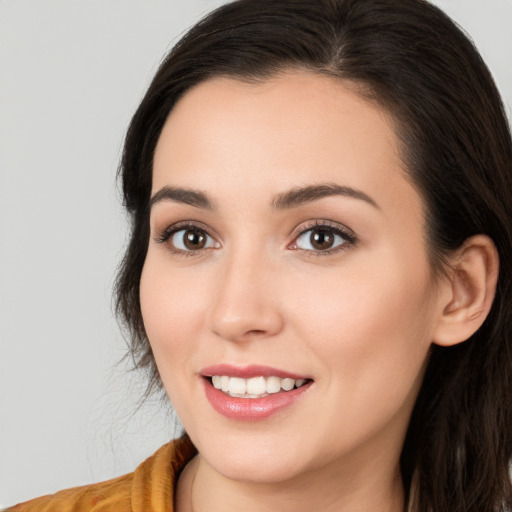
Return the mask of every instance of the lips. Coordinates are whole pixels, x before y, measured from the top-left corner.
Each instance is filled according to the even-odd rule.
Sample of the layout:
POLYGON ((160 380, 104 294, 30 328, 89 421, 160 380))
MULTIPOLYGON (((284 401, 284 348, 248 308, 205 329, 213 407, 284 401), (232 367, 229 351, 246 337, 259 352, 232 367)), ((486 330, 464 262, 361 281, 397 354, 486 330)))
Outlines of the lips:
POLYGON ((225 364, 219 364, 203 368, 200 373, 206 377, 211 377, 214 375, 228 375, 232 377, 248 378, 261 376, 266 377, 277 376, 280 378, 290 378, 295 380, 308 378, 308 376, 301 375, 268 366, 257 365, 241 366, 236 366, 225 364))
POLYGON ((210 403, 217 412, 229 418, 247 421, 253 421, 266 418, 292 405, 307 392, 313 383, 311 378, 269 367, 252 365, 244 367, 237 367, 229 365, 216 365, 202 369, 201 374, 203 378, 205 394, 210 403))

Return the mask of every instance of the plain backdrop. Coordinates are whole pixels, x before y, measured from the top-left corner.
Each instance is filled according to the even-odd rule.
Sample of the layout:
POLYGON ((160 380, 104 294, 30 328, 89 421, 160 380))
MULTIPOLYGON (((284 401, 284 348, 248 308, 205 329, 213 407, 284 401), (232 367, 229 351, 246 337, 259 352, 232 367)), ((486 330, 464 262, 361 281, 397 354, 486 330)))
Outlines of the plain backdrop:
MULTIPOLYGON (((137 410, 137 402, 145 385, 139 376, 117 362, 125 352, 125 344, 112 316, 111 287, 126 240, 126 225, 115 178, 124 131, 163 55, 187 28, 208 11, 221 4, 222 0, 0 0, 0 508, 39 495, 116 476, 130 471, 178 431, 169 410, 154 401, 137 410)), ((448 12, 472 37, 487 62, 502 92, 509 116, 512 109, 512 0, 439 0, 435 2, 448 12)))

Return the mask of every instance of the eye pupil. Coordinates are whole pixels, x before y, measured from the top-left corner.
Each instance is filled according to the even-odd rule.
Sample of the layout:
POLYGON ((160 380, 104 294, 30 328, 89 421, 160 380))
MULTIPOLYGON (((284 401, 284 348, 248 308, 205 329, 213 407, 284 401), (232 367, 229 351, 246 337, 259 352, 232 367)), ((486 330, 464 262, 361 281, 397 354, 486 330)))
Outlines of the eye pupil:
POLYGON ((183 239, 184 245, 191 250, 196 250, 201 249, 205 246, 206 242, 206 237, 202 231, 190 229, 184 232, 183 239))
POLYGON ((333 234, 325 230, 314 230, 311 234, 310 239, 311 245, 316 249, 321 250, 325 250, 331 248, 333 244, 334 240, 333 234))

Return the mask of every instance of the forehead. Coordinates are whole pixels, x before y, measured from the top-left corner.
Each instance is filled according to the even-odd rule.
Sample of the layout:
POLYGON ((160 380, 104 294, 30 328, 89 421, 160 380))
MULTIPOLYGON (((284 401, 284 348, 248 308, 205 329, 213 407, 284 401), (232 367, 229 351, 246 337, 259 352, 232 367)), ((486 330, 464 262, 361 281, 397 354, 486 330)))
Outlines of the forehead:
POLYGON ((164 186, 175 185, 207 190, 214 195, 228 199, 230 192, 239 195, 239 189, 252 191, 251 198, 268 196, 271 189, 275 192, 316 182, 331 182, 361 190, 369 194, 384 195, 383 202, 404 202, 404 192, 418 201, 417 195, 406 177, 392 120, 387 112, 359 96, 351 84, 327 76, 305 72, 288 72, 256 84, 223 77, 211 79, 192 88, 178 102, 169 116, 158 142, 154 157, 153 194, 164 186))

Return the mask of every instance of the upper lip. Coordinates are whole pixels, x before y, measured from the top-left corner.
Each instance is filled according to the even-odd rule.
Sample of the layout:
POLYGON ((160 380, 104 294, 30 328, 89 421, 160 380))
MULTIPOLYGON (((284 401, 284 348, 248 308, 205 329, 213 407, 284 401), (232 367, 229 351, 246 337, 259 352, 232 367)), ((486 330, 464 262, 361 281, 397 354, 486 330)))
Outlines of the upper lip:
POLYGON ((236 366, 228 364, 216 364, 203 368, 199 373, 204 377, 211 377, 215 375, 224 376, 237 377, 246 379, 260 376, 267 377, 276 376, 280 378, 290 378, 296 380, 310 378, 307 376, 297 374, 283 370, 263 365, 256 365, 236 366))

